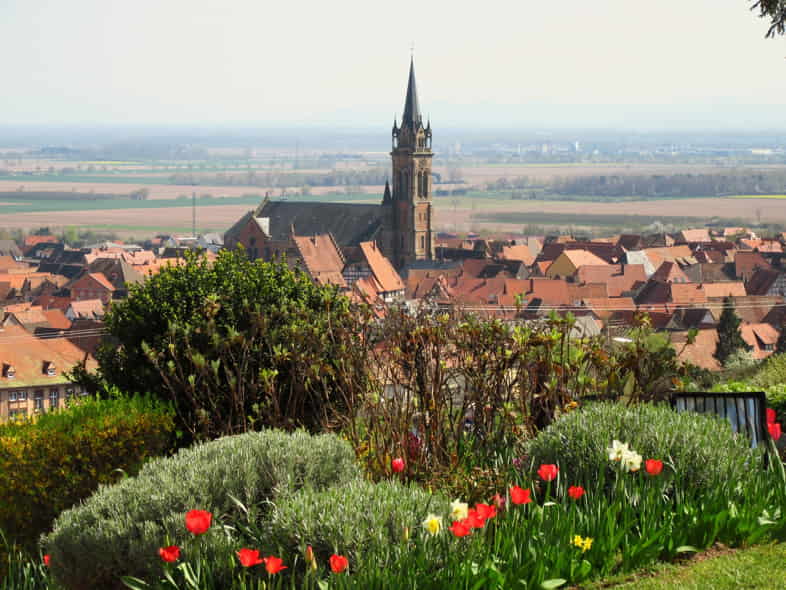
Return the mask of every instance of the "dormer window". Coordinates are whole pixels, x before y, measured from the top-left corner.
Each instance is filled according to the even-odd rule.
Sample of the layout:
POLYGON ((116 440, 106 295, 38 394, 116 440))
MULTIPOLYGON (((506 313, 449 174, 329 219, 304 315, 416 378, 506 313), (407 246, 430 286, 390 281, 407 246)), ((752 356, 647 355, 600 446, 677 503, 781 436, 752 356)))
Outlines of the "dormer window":
POLYGON ((8 364, 4 364, 3 367, 3 373, 2 371, 3 377, 4 377, 8 379, 13 379, 15 376, 15 369, 12 365, 8 364))
POLYGON ((50 361, 44 361, 43 366, 43 371, 45 375, 50 376, 56 376, 56 368, 54 363, 50 361))

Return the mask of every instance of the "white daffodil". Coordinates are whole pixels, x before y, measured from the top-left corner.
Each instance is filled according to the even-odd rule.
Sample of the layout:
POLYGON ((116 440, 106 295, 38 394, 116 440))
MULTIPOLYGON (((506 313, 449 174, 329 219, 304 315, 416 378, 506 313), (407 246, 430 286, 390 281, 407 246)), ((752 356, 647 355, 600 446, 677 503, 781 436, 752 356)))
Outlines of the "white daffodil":
POLYGON ((607 449, 608 455, 610 461, 621 461, 625 453, 629 453, 629 448, 627 443, 622 443, 618 440, 614 439, 611 447, 607 449))
POLYGON ((642 456, 634 451, 628 451, 623 454, 622 460, 621 458, 623 469, 626 471, 635 472, 639 470, 641 466, 642 460, 642 456))
POLYGON ((466 519, 468 515, 468 504, 460 501, 459 499, 454 500, 450 505, 450 509, 451 519, 454 521, 466 519))

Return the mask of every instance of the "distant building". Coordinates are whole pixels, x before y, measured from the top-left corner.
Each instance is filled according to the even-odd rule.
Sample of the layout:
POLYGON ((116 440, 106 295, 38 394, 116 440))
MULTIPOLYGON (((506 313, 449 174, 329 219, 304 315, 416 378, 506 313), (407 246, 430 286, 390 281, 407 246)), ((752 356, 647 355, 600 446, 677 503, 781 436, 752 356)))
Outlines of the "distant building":
POLYGON ((396 268, 401 269, 414 262, 435 260, 435 234, 433 230, 432 185, 432 131, 429 121, 424 125, 419 105, 413 62, 411 62, 404 109, 401 125, 394 121, 392 132, 392 184, 386 183, 381 204, 311 203, 265 200, 257 209, 244 215, 223 237, 226 248, 244 247, 250 258, 269 260, 289 249, 291 236, 311 236, 329 233, 340 248, 359 247, 362 242, 375 242, 396 268))
POLYGON ((44 339, 36 338, 19 325, 9 325, 0 329, 0 422, 16 416, 22 417, 63 407, 66 401, 71 397, 82 393, 82 389, 70 382, 65 375, 77 362, 85 361, 89 371, 97 367, 95 360, 79 348, 64 338, 54 338, 44 339))

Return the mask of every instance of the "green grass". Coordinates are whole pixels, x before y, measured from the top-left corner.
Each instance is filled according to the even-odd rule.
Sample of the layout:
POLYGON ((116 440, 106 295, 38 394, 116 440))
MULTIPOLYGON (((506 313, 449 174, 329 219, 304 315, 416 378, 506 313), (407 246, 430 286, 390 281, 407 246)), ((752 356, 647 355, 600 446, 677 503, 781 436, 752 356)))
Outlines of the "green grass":
MULTIPOLYGON (((0 205, 0 215, 4 214, 58 211, 88 211, 126 209, 153 209, 175 207, 191 207, 193 201, 189 198, 181 199, 166 199, 136 200, 129 198, 99 199, 91 200, 85 199, 63 200, 43 200, 27 201, 3 197, 3 202, 14 203, 6 205, 0 205)), ((295 202, 317 202, 321 201, 344 202, 381 202, 381 195, 359 194, 334 195, 288 196, 285 200, 295 202)), ((260 203, 261 197, 216 197, 211 199, 197 198, 197 204, 198 208, 214 206, 243 205, 254 207, 260 203)))
POLYGON ((608 588, 616 590, 734 590, 742 589, 751 590, 774 590, 786 587, 786 543, 762 545, 718 556, 694 561, 682 565, 662 564, 648 570, 644 570, 635 576, 627 575, 614 577, 598 582, 577 586, 583 590, 598 590, 608 588))
POLYGON ((729 198, 742 199, 786 199, 786 195, 734 195, 729 198))

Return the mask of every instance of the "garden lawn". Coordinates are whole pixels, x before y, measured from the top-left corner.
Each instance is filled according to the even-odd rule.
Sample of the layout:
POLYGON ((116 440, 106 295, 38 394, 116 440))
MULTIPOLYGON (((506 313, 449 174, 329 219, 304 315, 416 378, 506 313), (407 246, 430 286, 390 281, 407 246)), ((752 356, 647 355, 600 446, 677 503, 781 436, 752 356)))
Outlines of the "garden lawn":
POLYGON ((742 588, 749 590, 773 590, 786 587, 786 543, 762 545, 693 561, 683 565, 664 564, 644 571, 653 573, 632 581, 630 574, 614 577, 598 582, 576 586, 576 590, 597 590, 609 588, 616 590, 665 590, 669 589, 692 590, 736 590, 742 588))

